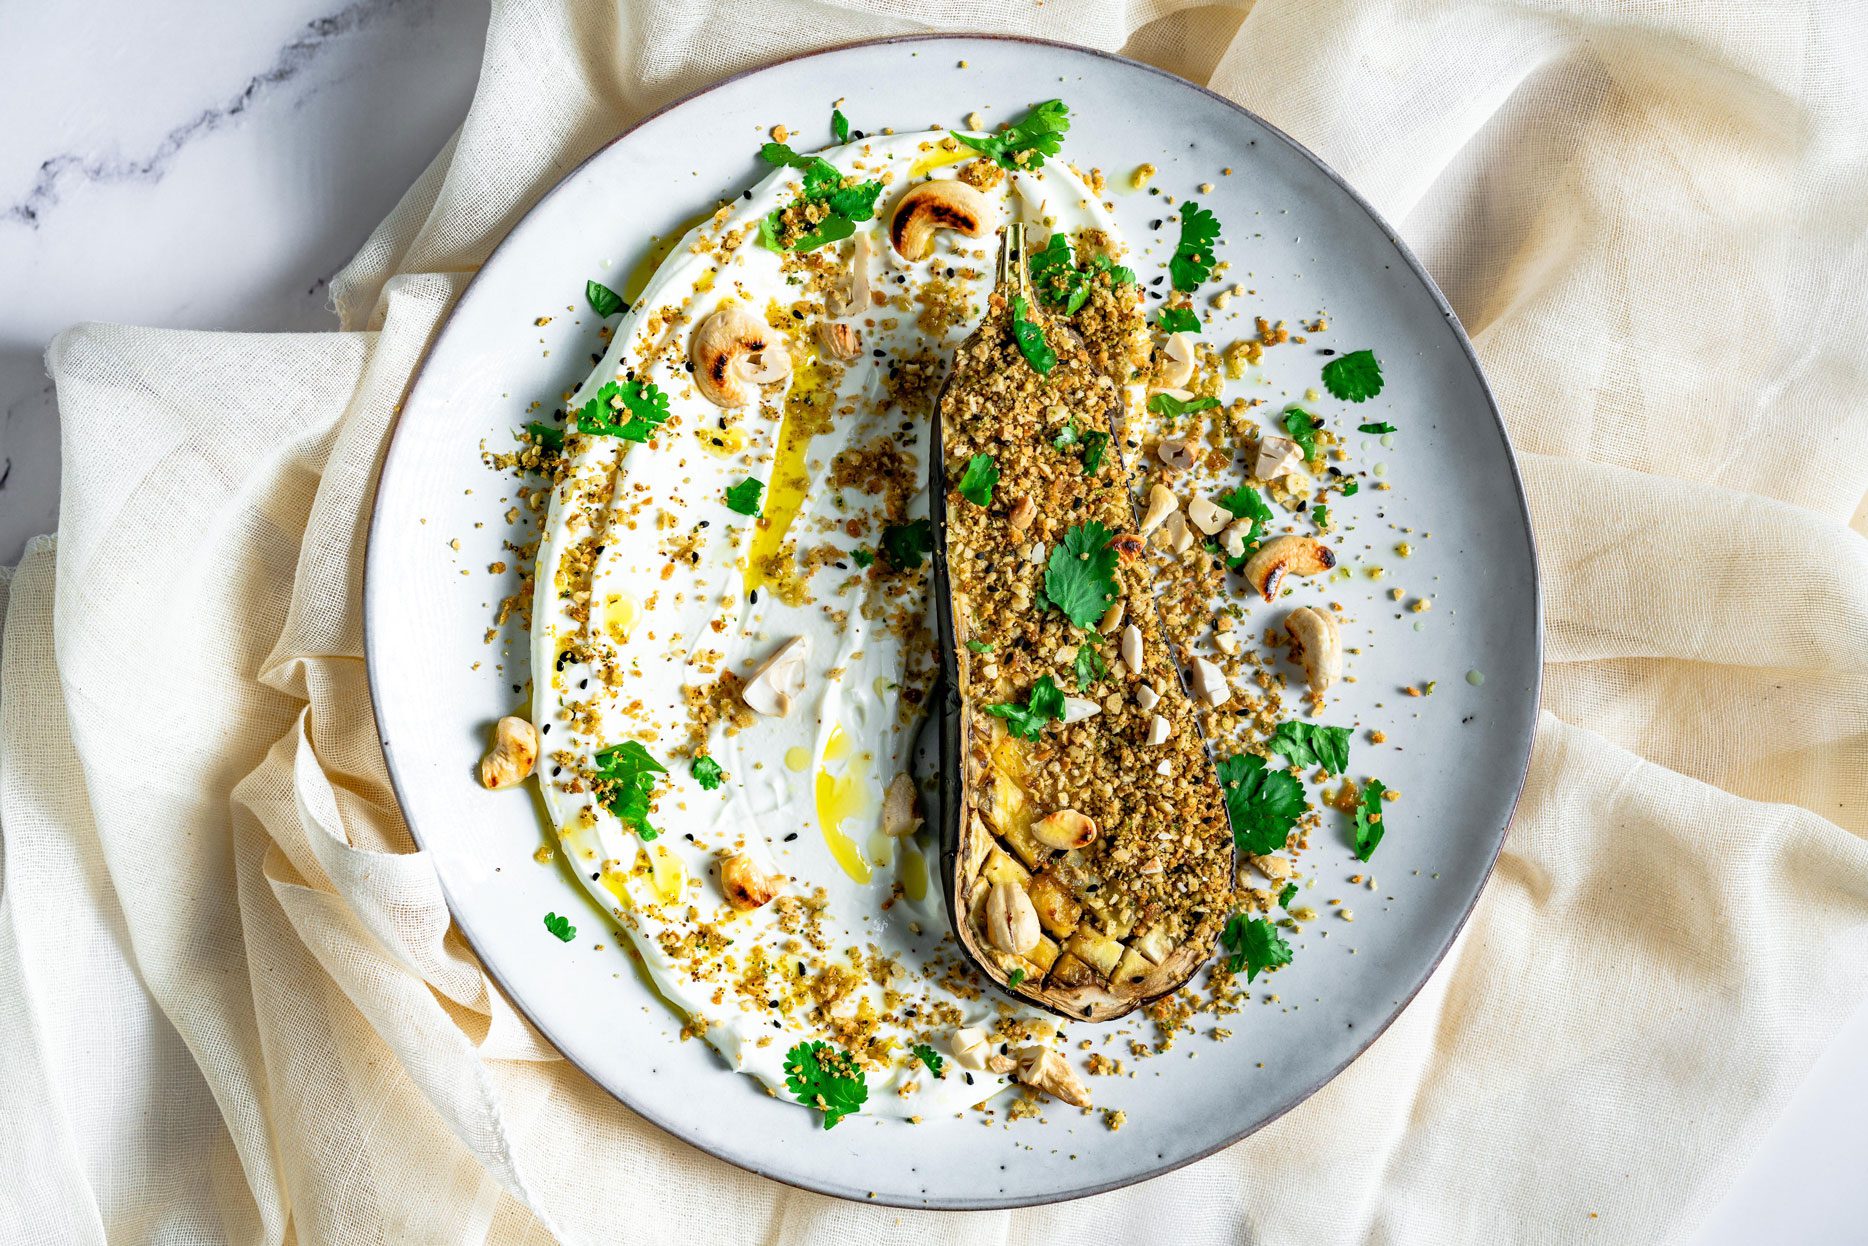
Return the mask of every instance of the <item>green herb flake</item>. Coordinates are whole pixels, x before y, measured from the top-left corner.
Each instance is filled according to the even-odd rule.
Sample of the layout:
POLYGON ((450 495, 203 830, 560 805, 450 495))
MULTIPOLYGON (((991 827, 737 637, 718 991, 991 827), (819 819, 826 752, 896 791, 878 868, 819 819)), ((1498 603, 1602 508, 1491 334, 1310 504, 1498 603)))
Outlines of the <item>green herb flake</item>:
POLYGON ((1341 492, 1344 497, 1351 497, 1356 495, 1359 491, 1359 482, 1350 479, 1344 486, 1341 492))
POLYGON ((923 564, 924 556, 932 551, 932 535, 930 521, 926 518, 884 527, 881 539, 882 554, 894 568, 902 571, 919 569, 923 564))
POLYGON ((1189 307, 1166 307, 1161 310, 1158 323, 1161 330, 1166 333, 1186 332, 1199 333, 1202 326, 1196 314, 1189 307))
POLYGON ((1179 241, 1169 264, 1173 287, 1184 293, 1192 293, 1208 278, 1216 261, 1216 248, 1220 240, 1221 225, 1212 212, 1189 200, 1183 203, 1180 214, 1181 227, 1179 241))
POLYGON ((1048 601, 1064 613, 1077 628, 1090 629, 1100 620, 1115 592, 1114 573, 1119 555, 1111 545, 1113 533, 1099 522, 1090 521, 1068 528, 1063 539, 1050 554, 1044 579, 1044 593, 1048 601))
POLYGON ((1060 100, 1053 99, 1037 105, 1015 124, 991 136, 976 137, 950 131, 953 138, 1009 169, 1035 169, 1044 165, 1044 157, 1057 154, 1063 134, 1069 129, 1070 123, 1067 106, 1060 100))
POLYGON ((626 303, 619 294, 600 282, 589 280, 586 284, 586 299, 590 307, 599 317, 606 318, 626 309, 626 303))
POLYGON ((1170 418, 1176 418, 1220 406, 1217 398, 1206 396, 1183 400, 1164 391, 1151 395, 1146 406, 1150 412, 1170 418))
POLYGON ((1273 924, 1264 918, 1248 918, 1242 913, 1235 913, 1221 932, 1221 945, 1229 955, 1229 969, 1235 973, 1245 970, 1248 982, 1254 981, 1258 973, 1289 964, 1292 958, 1292 950, 1273 924))
POLYGON ((831 129, 836 142, 840 144, 848 143, 851 130, 848 120, 840 110, 833 109, 831 121, 831 129))
POLYGON ((1087 691, 1095 682, 1107 673, 1107 664, 1093 643, 1086 642, 1078 646, 1075 661, 1075 671, 1078 691, 1087 691))
POLYGON ((1326 388, 1335 398, 1358 403, 1378 395, 1382 390, 1384 382, 1379 363, 1372 351, 1364 349, 1334 358, 1322 368, 1322 378, 1326 388))
POLYGON ((576 933, 576 927, 570 924, 567 918, 558 915, 553 912, 548 912, 543 919, 545 928, 554 936, 562 942, 568 943, 574 940, 576 933))
POLYGON ((1383 795, 1386 790, 1381 780, 1369 779, 1363 788, 1361 798, 1355 813, 1355 856, 1365 862, 1369 861, 1384 835, 1383 795))
POLYGON ((1008 987, 1013 988, 1017 988, 1026 978, 1026 971, 1021 967, 1016 967, 1008 973, 1007 982, 1008 987))
POLYGON ((632 740, 596 752, 592 787, 599 802, 618 819, 633 827, 643 841, 654 840, 660 833, 648 823, 649 803, 658 775, 667 773, 664 766, 654 760, 641 743, 632 740))
POLYGON ((800 155, 784 144, 769 141, 760 148, 760 157, 773 165, 795 167, 802 173, 802 186, 798 197, 792 204, 772 210, 761 222, 760 236, 763 244, 772 249, 802 252, 852 236, 857 224, 874 218, 874 205, 882 190, 880 181, 854 182, 846 186, 843 173, 822 157, 800 155), (814 230, 785 239, 785 214, 801 205, 822 204, 827 214, 815 224, 814 230))
POLYGON ((1331 525, 1329 509, 1327 504, 1319 504, 1312 509, 1314 520, 1319 530, 1328 530, 1331 525))
POLYGON ((647 442, 656 430, 668 417, 668 396, 651 382, 633 379, 622 382, 607 382, 576 414, 577 431, 587 435, 608 435, 639 443, 647 442), (625 417, 620 423, 615 419, 619 414, 625 417))
POLYGON ((1298 766, 1320 766, 1331 774, 1342 774, 1347 768, 1352 732, 1350 728, 1326 726, 1295 721, 1286 721, 1278 725, 1267 742, 1266 748, 1298 766))
POLYGON ((1013 300, 1012 335, 1022 354, 1031 368, 1040 375, 1048 375, 1057 362, 1054 350, 1049 346, 1039 325, 1029 318, 1029 307, 1023 296, 1015 296, 1013 300))
POLYGON ((985 507, 991 504, 994 487, 999 479, 999 472, 995 461, 990 454, 983 453, 972 456, 962 474, 957 489, 962 497, 978 506, 985 507))
POLYGON ((1238 850, 1253 855, 1269 855, 1283 850, 1289 834, 1306 805, 1301 782, 1286 770, 1269 768, 1263 758, 1243 753, 1217 763, 1217 771, 1238 850))
POLYGON ((1085 263, 1077 258, 1068 235, 1062 229, 1051 234, 1046 246, 1031 254, 1028 263, 1033 287, 1041 302, 1060 309, 1066 315, 1074 315, 1086 302, 1092 290, 1094 276, 1099 273, 1108 273, 1112 284, 1134 284, 1136 279, 1132 270, 1115 264, 1104 254, 1092 254, 1085 263))
POLYGON ((707 755, 702 755, 694 758, 689 772, 703 790, 711 791, 719 789, 724 778, 724 771, 715 759, 707 755))
POLYGON ((912 1055, 924 1064, 934 1077, 939 1078, 943 1076, 944 1058, 930 1046, 926 1044, 917 1044, 911 1048, 912 1055))
POLYGON ((1316 442, 1316 430, 1320 423, 1314 416, 1298 407, 1291 407, 1285 412, 1282 422, 1287 434, 1300 448, 1307 461, 1317 459, 1319 451, 1316 442))
POLYGON ((1083 468, 1086 475, 1095 475, 1099 469, 1110 438, 1108 433, 1093 430, 1083 433, 1081 439, 1083 448, 1082 453, 1083 468))
POLYGON ((741 515, 754 516, 759 514, 761 507, 761 497, 764 486, 761 481, 749 477, 724 490, 725 502, 729 509, 741 515))
POLYGON ((1061 452, 1067 450, 1079 442, 1079 435, 1073 416, 1067 420, 1066 426, 1056 437, 1053 442, 1054 448, 1061 452))
POLYGON ((875 554, 867 548, 860 547, 852 550, 851 557, 858 567, 866 569, 875 562, 875 554))
POLYGON ((1292 882, 1285 885, 1281 890, 1277 899, 1279 906, 1288 910, 1291 902, 1296 896, 1299 890, 1296 884, 1292 882))
POLYGON ((1037 741, 1044 723, 1061 719, 1064 707, 1064 695, 1050 675, 1044 675, 1033 685, 1026 705, 1022 706, 1012 702, 989 705, 986 712, 1006 720, 1008 731, 1026 740, 1037 741))
POLYGON ((787 1086, 800 1102, 820 1110, 824 1115, 824 1128, 830 1129, 845 1117, 860 1112, 868 1096, 865 1074, 855 1058, 848 1052, 824 1042, 814 1040, 799 1044, 788 1051, 784 1065, 787 1086))
POLYGON ((1358 431, 1365 434, 1376 435, 1383 435, 1397 432, 1396 426, 1388 422, 1376 422, 1374 423, 1366 423, 1358 426, 1358 431))
POLYGON ((995 646, 991 643, 970 639, 965 642, 968 649, 977 654, 984 654, 993 652, 995 646))
POLYGON ((554 451, 561 451, 564 444, 564 430, 551 424, 535 421, 527 424, 525 430, 531 439, 543 448, 554 451))

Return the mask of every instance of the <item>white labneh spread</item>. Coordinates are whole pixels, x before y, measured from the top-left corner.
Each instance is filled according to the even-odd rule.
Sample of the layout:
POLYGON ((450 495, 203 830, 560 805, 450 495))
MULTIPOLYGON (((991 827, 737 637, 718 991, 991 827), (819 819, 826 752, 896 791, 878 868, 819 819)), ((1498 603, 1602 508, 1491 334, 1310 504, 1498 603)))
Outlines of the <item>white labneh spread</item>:
MULTIPOLYGON (((889 210, 911 184, 950 176, 972 155, 916 134, 863 141, 820 153, 848 176, 884 182, 874 219, 802 260, 760 244, 759 221, 797 197, 801 174, 783 167, 677 243, 617 326, 609 351, 570 404, 574 411, 611 381, 650 381, 668 396, 667 418, 647 441, 570 434, 538 556, 532 654, 543 795, 564 854, 639 954, 658 990, 726 1060, 786 1098, 786 1052, 815 1038, 852 1050, 868 1067, 867 1115, 909 1117, 961 1110, 1003 1089, 1007 1077, 958 1064, 949 1045, 956 1028, 996 1024, 1010 1005, 964 968, 947 929, 934 827, 896 839, 882 833, 885 792, 905 771, 933 684, 934 658, 924 625, 927 573, 891 566, 881 545, 884 524, 924 517, 928 408, 951 351, 973 327, 992 283, 998 224, 1021 218, 1040 242, 1050 230, 1115 232, 1108 212, 1060 160, 1009 174, 984 191, 997 213, 977 239, 943 229, 929 258, 907 263, 889 245, 889 210), (742 307, 783 336, 790 374, 743 407, 721 408, 704 397, 688 367, 697 326, 728 306, 742 307), (648 840, 599 802, 588 780, 596 753, 635 740, 658 762, 648 840), (739 692, 758 665, 794 637, 807 645, 802 692, 784 717, 751 714, 739 692), (727 904, 719 876, 722 858, 738 851, 782 878, 776 900, 744 913, 727 904), (854 358, 837 359, 817 327, 826 317, 861 334, 854 358), (750 478, 764 484, 759 517, 730 509, 726 491, 750 478), (704 790, 691 768, 702 752, 725 773, 716 790, 704 790), (912 1052, 921 1043, 947 1058, 939 1079, 912 1052), (850 307, 825 292, 852 287, 868 303, 850 307)), ((1033 1041, 1062 1041, 1054 1022, 1024 1011, 1033 1041)))

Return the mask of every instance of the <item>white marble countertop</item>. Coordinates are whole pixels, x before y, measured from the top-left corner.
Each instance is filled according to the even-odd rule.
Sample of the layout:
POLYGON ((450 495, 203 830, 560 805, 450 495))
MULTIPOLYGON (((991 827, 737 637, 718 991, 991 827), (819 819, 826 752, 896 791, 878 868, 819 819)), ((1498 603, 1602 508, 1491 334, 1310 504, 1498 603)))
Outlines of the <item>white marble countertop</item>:
MULTIPOLYGON (((487 17, 485 0, 362 0, 331 10, 332 0, 287 0, 233 7, 210 0, 91 0, 90 4, 12 6, 0 48, 0 308, 0 564, 16 561, 28 536, 56 527, 59 456, 55 401, 41 359, 51 335, 76 321, 101 320, 202 329, 307 330, 334 327, 325 286, 444 143, 471 99, 487 17)), ((1859 1170, 1868 1149, 1868 1008, 1835 1041, 1735 1186, 1688 1240, 1700 1246, 1758 1242, 1849 1243, 1868 1241, 1868 1187, 1859 1170)))

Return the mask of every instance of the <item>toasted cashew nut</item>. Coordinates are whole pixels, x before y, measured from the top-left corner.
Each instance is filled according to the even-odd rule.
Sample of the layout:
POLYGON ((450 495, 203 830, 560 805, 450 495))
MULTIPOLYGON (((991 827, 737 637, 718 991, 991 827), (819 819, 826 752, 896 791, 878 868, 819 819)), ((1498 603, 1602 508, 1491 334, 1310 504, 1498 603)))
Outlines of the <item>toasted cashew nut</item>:
POLYGON ((891 838, 901 838, 914 834, 923 823, 916 810, 916 792, 913 780, 907 773, 899 773, 891 780, 885 795, 882 817, 882 831, 891 838))
POLYGON ((977 1027, 964 1027, 955 1030, 949 1040, 949 1050, 958 1065, 976 1071, 986 1071, 992 1053, 990 1041, 984 1031, 977 1027))
POLYGON ((1068 808, 1057 810, 1032 824, 1031 829, 1032 836, 1045 846, 1064 851, 1084 848, 1097 838, 1098 828, 1093 818, 1068 808))
POLYGON ((786 641, 758 667, 741 692, 743 702, 755 712, 768 717, 788 717, 795 699, 802 694, 805 683, 805 665, 810 653, 809 638, 801 635, 786 641))
POLYGON ((1139 530, 1141 534, 1146 535, 1158 528, 1178 508, 1178 501, 1173 492, 1164 485, 1158 483, 1152 486, 1148 498, 1148 505, 1139 530))
POLYGON ((781 380, 791 372, 791 362, 782 336, 745 307, 734 305, 720 308, 701 323, 692 340, 690 354, 695 381, 702 395, 716 406, 727 408, 744 406, 759 399, 759 385, 781 380))
POLYGON ((1006 881, 993 884, 988 894, 985 916, 986 935, 992 946, 1005 953, 1022 956, 1036 948, 1042 934, 1035 909, 1022 887, 1017 883, 1006 881))
POLYGON ((1016 1075, 1018 1081, 1036 1088, 1072 1106, 1087 1108, 1092 1105, 1091 1097, 1065 1057, 1054 1049, 1038 1045, 1018 1048, 1016 1075))
POLYGON ((1205 453, 1197 433, 1191 431, 1180 436, 1160 442, 1157 448, 1157 456, 1165 466, 1176 471, 1186 471, 1196 467, 1205 453))
POLYGON ((1286 617, 1285 627, 1301 648, 1301 658, 1311 692, 1320 695, 1341 676, 1342 650, 1339 624, 1332 610, 1297 607, 1286 617))
POLYGON ((1064 700, 1064 710, 1060 721, 1067 725, 1082 721, 1099 713, 1101 706, 1095 701, 1080 697, 1066 696, 1064 700))
POLYGON ((1167 362, 1157 373, 1157 380, 1162 388, 1176 389, 1186 386, 1192 379, 1195 368, 1193 349, 1194 336, 1185 332, 1176 332, 1167 338, 1163 351, 1167 362))
POLYGON ((1187 504, 1187 514, 1195 526, 1203 533, 1210 536, 1216 535, 1233 520, 1230 512, 1217 505, 1203 495, 1197 495, 1187 504))
POLYGON ((504 716, 496 724, 494 746, 481 760, 479 774, 484 787, 496 790, 517 785, 533 772, 538 754, 538 733, 530 721, 514 716, 504 716))
POLYGON ((890 223, 890 237, 895 250, 905 259, 913 261, 925 258, 932 250, 934 235, 938 229, 951 229, 972 238, 982 237, 992 212, 992 204, 980 191, 958 180, 934 180, 911 187, 898 201, 890 223))
POLYGON ((782 876, 766 871, 746 853, 733 853, 723 859, 721 865, 721 881, 722 889, 730 905, 739 911, 751 911, 768 903, 776 897, 784 881, 782 876))
POLYGON ((846 362, 856 357, 861 351, 861 331, 848 323, 825 320, 817 325, 817 336, 824 353, 834 359, 846 362))
POLYGON ((1283 476, 1294 470, 1304 461, 1302 451, 1296 442, 1285 436, 1268 432, 1263 435, 1259 442, 1254 474, 1258 479, 1268 482, 1283 476))
POLYGON ((1284 535, 1265 542, 1246 563, 1244 573, 1248 581, 1268 601, 1275 600, 1287 573, 1306 576, 1329 570, 1336 565, 1335 555, 1328 547, 1313 538, 1295 535, 1284 535))

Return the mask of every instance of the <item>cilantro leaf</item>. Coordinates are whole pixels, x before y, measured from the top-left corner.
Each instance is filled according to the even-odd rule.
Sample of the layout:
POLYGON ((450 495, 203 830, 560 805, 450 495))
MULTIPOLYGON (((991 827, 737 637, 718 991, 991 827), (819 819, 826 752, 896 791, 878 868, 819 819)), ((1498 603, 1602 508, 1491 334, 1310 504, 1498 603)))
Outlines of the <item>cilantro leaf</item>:
POLYGON ((564 442, 564 430, 548 423, 534 421, 527 424, 525 431, 540 446, 553 451, 562 450, 564 442))
POLYGON ((1094 520, 1069 527, 1060 543, 1050 554, 1044 579, 1044 596, 1079 628, 1091 628, 1100 620, 1115 592, 1114 573, 1119 556, 1111 546, 1112 531, 1094 520))
POLYGON ((787 1086, 800 1102, 824 1112, 824 1129, 831 1128, 846 1116, 860 1112, 868 1094, 865 1074, 853 1056, 848 1052, 824 1042, 813 1040, 799 1044, 788 1051, 784 1065, 787 1086))
POLYGON ((1244 754, 1220 761, 1216 767, 1238 850, 1253 855, 1265 855, 1281 851, 1306 804, 1301 782, 1284 770, 1269 768, 1262 757, 1244 754))
POLYGON ((1295 721, 1280 723, 1267 742, 1267 748, 1297 766, 1320 766, 1331 774, 1341 774, 1347 769, 1351 732, 1349 728, 1324 726, 1295 721))
POLYGON ((839 110, 833 109, 831 121, 831 128, 834 137, 839 144, 848 143, 850 135, 850 125, 844 114, 839 110))
POLYGON ((1098 470, 1110 438, 1108 433, 1093 430, 1083 433, 1081 439, 1083 447, 1083 467, 1085 475, 1094 475, 1098 470))
POLYGON ((1220 406, 1217 398, 1206 396, 1183 400, 1164 391, 1151 395, 1146 406, 1150 412, 1170 418, 1174 418, 1220 406))
POLYGON ((1079 434, 1075 424, 1074 416, 1067 420, 1066 426, 1056 437, 1053 442, 1054 448, 1060 451, 1066 450, 1071 446, 1077 444, 1079 440, 1079 434))
POLYGON ((1337 357, 1322 367, 1322 378, 1328 391, 1338 399, 1359 403, 1380 394, 1384 383, 1379 363, 1372 351, 1364 349, 1337 357))
POLYGON ((1024 357, 1033 370, 1041 375, 1046 375, 1055 367, 1056 355, 1045 339, 1042 328, 1029 318, 1029 307, 1023 296, 1015 296, 1013 300, 1013 315, 1011 329, 1015 341, 1024 357))
POLYGON ((1382 435, 1398 431, 1395 425, 1386 421, 1382 422, 1366 423, 1358 426, 1358 431, 1365 434, 1382 435))
POLYGON ((1296 896, 1298 892, 1298 886, 1293 882, 1285 885, 1279 893, 1277 901, 1280 906, 1288 910, 1291 902, 1296 896))
POLYGON ((1355 496, 1359 491, 1359 481, 1351 480, 1342 488, 1342 494, 1345 498, 1355 496))
POLYGON ((1234 913, 1221 933, 1221 944, 1229 956, 1229 968, 1235 973, 1245 969, 1249 983, 1258 973, 1290 963, 1292 956, 1291 948, 1272 923, 1263 918, 1248 918, 1242 913, 1234 913))
POLYGON ((982 453, 972 456, 958 481, 957 489, 961 496, 979 506, 985 507, 991 504, 994 487, 999 479, 999 472, 992 455, 982 453))
POLYGON ((711 791, 719 788, 724 778, 724 771, 715 759, 707 755, 700 755, 693 760, 690 770, 692 776, 703 790, 711 791))
POLYGON ((1319 530, 1328 530, 1331 525, 1329 509, 1327 504, 1319 504, 1312 509, 1314 520, 1319 530))
POLYGON ((1087 691, 1095 681, 1107 673, 1107 665, 1101 654, 1092 643, 1086 642, 1078 647, 1075 659, 1075 671, 1078 691, 1087 691))
POLYGON ((1282 422, 1289 436, 1301 449, 1307 462, 1317 457, 1316 431, 1319 421, 1301 408, 1291 407, 1284 415, 1282 422))
POLYGON ((633 379, 621 383, 608 381, 576 414, 577 431, 588 435, 610 435, 638 443, 647 442, 658 426, 668 418, 668 396, 651 382, 633 379), (613 418, 621 412, 628 417, 618 424, 613 418))
POLYGON ((1011 988, 1016 988, 1026 979, 1026 971, 1021 967, 1015 967, 1009 973, 1007 979, 1007 985, 1011 988))
POLYGON ((1197 315, 1189 307, 1163 307, 1161 311, 1158 323, 1161 330, 1166 333, 1185 332, 1198 333, 1202 327, 1197 315))
POLYGON ((1369 779, 1363 788, 1361 799, 1355 813, 1355 856, 1364 862, 1368 861, 1383 837, 1385 830, 1385 820, 1382 808, 1385 787, 1380 780, 1369 779))
POLYGON ((1179 242, 1169 264, 1173 288, 1186 294, 1195 291, 1210 275, 1216 259, 1215 249, 1220 240, 1221 225, 1212 212, 1189 200, 1184 202, 1180 213, 1181 227, 1179 242))
POLYGON ((867 568, 875 562, 875 554, 869 549, 860 547, 852 550, 851 557, 859 568, 867 568))
POLYGON ((657 780, 655 776, 666 773, 665 767, 656 762, 641 743, 632 740, 596 752, 593 788, 600 804, 620 820, 633 827, 643 841, 653 840, 660 833, 648 823, 649 801, 657 780))
POLYGON ((1031 254, 1028 263, 1033 287, 1042 302, 1062 307, 1066 315, 1073 315, 1087 299, 1090 291, 1088 274, 1080 270, 1075 260, 1069 238, 1063 230, 1052 233, 1045 247, 1031 254))
POLYGON ((974 639, 970 639, 965 642, 968 649, 977 654, 985 654, 994 651, 994 644, 989 642, 982 642, 974 639))
POLYGON ((1045 674, 1033 686, 1024 707, 1012 702, 989 705, 986 712, 1007 721, 1007 730, 1023 739, 1036 741, 1044 723, 1061 719, 1064 707, 1064 696, 1051 676, 1045 674))
POLYGON ((725 501, 728 508, 739 514, 750 516, 759 515, 761 507, 761 496, 764 486, 762 482, 754 478, 748 477, 737 484, 730 486, 724 491, 725 501))
POLYGON ((784 143, 766 142, 760 149, 761 158, 774 165, 794 167, 801 171, 802 188, 796 200, 767 214, 760 224, 761 243, 774 250, 808 251, 828 243, 852 236, 856 224, 874 218, 874 205, 882 190, 880 181, 855 182, 845 187, 842 172, 822 157, 800 155, 784 143), (787 215, 811 205, 821 205, 827 213, 810 228, 787 238, 787 215))
POLYGON ((1062 136, 1070 126, 1067 106, 1060 100, 1053 99, 1037 105, 1018 122, 994 135, 981 138, 950 131, 953 138, 1010 169, 1043 167, 1045 156, 1057 154, 1062 136))
POLYGON ((605 285, 593 280, 588 280, 586 286, 586 299, 593 312, 604 318, 626 309, 626 305, 621 296, 605 285))
POLYGON ((570 924, 567 918, 558 915, 549 911, 544 918, 544 924, 548 932, 563 942, 571 942, 576 937, 576 927, 570 924))
POLYGON ((914 570, 922 566, 925 555, 932 550, 931 522, 926 518, 884 527, 881 539, 882 552, 892 566, 899 570, 914 570))
POLYGON ((917 1044, 911 1048, 912 1055, 923 1063, 934 1077, 939 1078, 943 1076, 944 1058, 928 1044, 917 1044))

